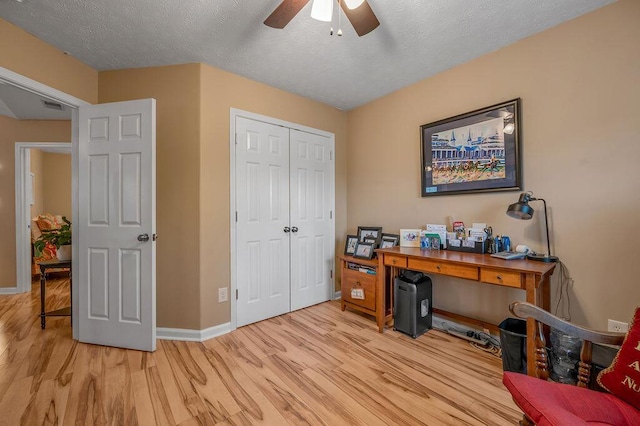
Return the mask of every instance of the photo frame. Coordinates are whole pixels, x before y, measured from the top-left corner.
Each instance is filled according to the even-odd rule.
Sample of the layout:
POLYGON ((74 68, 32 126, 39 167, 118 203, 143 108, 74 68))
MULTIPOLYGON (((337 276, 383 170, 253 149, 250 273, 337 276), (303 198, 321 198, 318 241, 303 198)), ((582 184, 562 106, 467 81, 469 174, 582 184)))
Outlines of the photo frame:
POLYGON ((420 247, 420 237, 421 229, 400 229, 400 247, 420 247))
POLYGON ((400 238, 400 234, 391 234, 383 233, 381 239, 380 245, 379 248, 388 248, 392 247, 400 245, 399 244, 400 238))
POLYGON ((347 255, 352 255, 355 253, 355 249, 358 242, 358 236, 356 235, 347 235, 345 246, 344 254, 347 255))
POLYGON ((376 238, 378 244, 380 240, 382 233, 382 227, 359 226, 358 229, 357 234, 359 241, 364 242, 364 237, 372 237, 376 238))
POLYGON ((372 237, 365 237, 363 242, 370 243, 374 244, 374 249, 377 248, 378 248, 378 244, 379 242, 378 238, 372 237))
POLYGON ((359 241, 356 246, 355 251, 353 255, 354 258, 367 259, 372 259, 374 254, 375 247, 373 243, 368 243, 359 241))
POLYGON ((482 192, 505 191, 521 191, 522 187, 520 150, 521 134, 521 99, 517 98, 512 100, 427 124, 421 126, 421 197, 482 192))

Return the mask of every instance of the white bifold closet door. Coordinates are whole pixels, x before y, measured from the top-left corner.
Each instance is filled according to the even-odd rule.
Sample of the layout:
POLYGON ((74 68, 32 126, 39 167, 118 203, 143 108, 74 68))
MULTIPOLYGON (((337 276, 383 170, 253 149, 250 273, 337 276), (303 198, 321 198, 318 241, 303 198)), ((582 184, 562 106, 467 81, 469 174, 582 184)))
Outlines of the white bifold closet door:
POLYGON ((236 207, 237 215, 236 238, 236 281, 237 285, 236 324, 241 326, 329 300, 332 290, 333 241, 332 237, 333 224, 332 209, 334 172, 330 138, 324 136, 300 131, 252 119, 236 117, 236 207))

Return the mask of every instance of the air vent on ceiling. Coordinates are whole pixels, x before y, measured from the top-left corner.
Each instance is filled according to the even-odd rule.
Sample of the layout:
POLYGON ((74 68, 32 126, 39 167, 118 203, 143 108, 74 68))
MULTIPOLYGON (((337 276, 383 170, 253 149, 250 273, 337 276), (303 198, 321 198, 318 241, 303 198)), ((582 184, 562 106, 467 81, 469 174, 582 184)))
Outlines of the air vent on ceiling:
POLYGON ((53 101, 43 100, 42 99, 43 106, 46 108, 60 111, 64 111, 65 109, 64 105, 61 104, 53 101))

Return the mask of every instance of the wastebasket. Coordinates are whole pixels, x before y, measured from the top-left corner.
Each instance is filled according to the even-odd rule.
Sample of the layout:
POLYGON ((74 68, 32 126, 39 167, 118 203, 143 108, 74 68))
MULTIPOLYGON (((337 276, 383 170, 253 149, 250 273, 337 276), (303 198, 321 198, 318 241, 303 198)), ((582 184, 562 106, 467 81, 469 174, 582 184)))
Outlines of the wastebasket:
POLYGON ((394 329, 407 334, 414 338, 416 338, 432 327, 432 283, 430 278, 420 273, 415 273, 406 270, 403 276, 395 278, 394 283, 394 329))
POLYGON ((527 343, 526 338, 527 324, 525 320, 513 318, 507 318, 499 324, 502 355, 503 371, 517 372, 527 374, 527 343))

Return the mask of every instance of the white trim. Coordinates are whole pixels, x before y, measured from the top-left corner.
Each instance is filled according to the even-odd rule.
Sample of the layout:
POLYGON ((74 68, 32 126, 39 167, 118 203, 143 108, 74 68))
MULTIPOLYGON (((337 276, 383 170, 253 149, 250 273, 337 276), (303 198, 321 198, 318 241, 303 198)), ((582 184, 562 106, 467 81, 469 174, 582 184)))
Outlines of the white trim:
POLYGON ((17 288, 15 287, 0 287, 0 295, 10 295, 19 293, 17 288))
POLYGON ((341 291, 335 291, 333 300, 338 300, 342 298, 341 293, 341 291))
POLYGON ((229 322, 201 330, 182 329, 172 328, 162 328, 158 327, 156 330, 156 339, 169 340, 189 341, 202 342, 228 333, 232 331, 230 322, 229 322))
MULTIPOLYGON (((47 97, 72 108, 72 117, 71 121, 72 137, 72 210, 74 217, 78 217, 79 207, 77 198, 79 185, 77 181, 78 171, 78 126, 79 122, 78 107, 91 105, 87 102, 46 85, 0 66, 0 81, 11 84, 22 89, 41 96, 47 97)), ((78 331, 79 305, 76 303, 72 305, 72 338, 78 340, 78 331)), ((72 228, 72 259, 77 259, 78 233, 77 221, 73 221, 72 228)), ((79 280, 72 280, 72 294, 73 300, 78 300, 78 292, 79 280)), ((72 275, 77 276, 77 262, 73 262, 72 269, 72 275)))
POLYGON ((31 288, 31 247, 30 224, 30 208, 28 195, 31 191, 30 184, 31 177, 30 168, 30 149, 48 148, 50 152, 71 153, 72 149, 71 143, 53 142, 15 142, 15 201, 16 266, 16 292, 20 293, 29 292, 31 288))
MULTIPOLYGON (((237 290, 236 275, 236 193, 236 181, 235 177, 236 171, 236 156, 235 152, 236 134, 236 118, 241 117, 289 128, 326 137, 330 139, 332 176, 332 194, 330 203, 333 214, 332 220, 333 224, 331 232, 331 239, 333 248, 331 257, 334 263, 331 270, 336 271, 335 262, 335 225, 336 221, 335 204, 335 134, 333 133, 274 118, 233 108, 230 108, 230 130, 229 134, 230 152, 230 311, 231 315, 230 322, 230 331, 237 329, 236 314, 237 305, 235 295, 237 290)), ((330 300, 335 290, 335 271, 330 286, 328 298, 330 300)))

